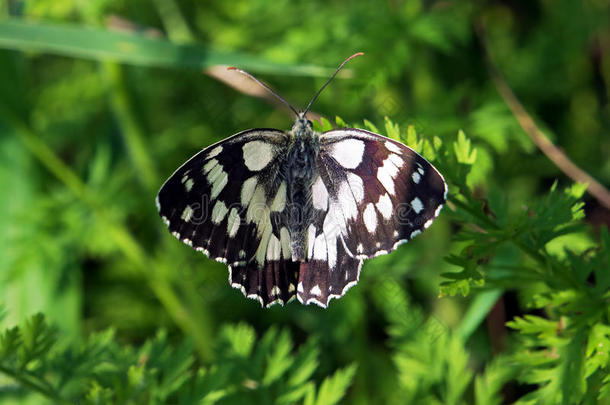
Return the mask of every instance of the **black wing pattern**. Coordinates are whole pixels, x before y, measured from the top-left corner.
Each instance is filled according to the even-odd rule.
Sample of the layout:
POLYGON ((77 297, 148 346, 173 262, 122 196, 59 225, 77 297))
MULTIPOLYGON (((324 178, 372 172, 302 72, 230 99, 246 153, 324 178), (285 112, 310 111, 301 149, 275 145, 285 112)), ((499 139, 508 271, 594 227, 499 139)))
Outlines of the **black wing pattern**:
POLYGON ((330 299, 340 297, 352 286, 357 283, 363 260, 387 253, 416 236, 430 226, 439 213, 446 199, 447 187, 442 175, 427 161, 413 150, 400 143, 372 132, 355 129, 338 129, 321 134, 321 146, 317 161, 318 177, 313 183, 312 192, 315 217, 309 229, 308 263, 300 268, 298 299, 304 303, 314 303, 326 307, 330 299))
POLYGON ((284 132, 273 129, 256 129, 242 132, 201 151, 180 167, 162 186, 156 199, 160 215, 176 238, 213 259, 227 264, 229 268, 229 281, 233 287, 240 289, 245 296, 256 299, 265 305, 287 302, 296 292, 299 263, 283 260, 290 257, 290 235, 282 218, 286 202, 286 185, 278 175, 278 171, 284 159, 288 138, 284 132))

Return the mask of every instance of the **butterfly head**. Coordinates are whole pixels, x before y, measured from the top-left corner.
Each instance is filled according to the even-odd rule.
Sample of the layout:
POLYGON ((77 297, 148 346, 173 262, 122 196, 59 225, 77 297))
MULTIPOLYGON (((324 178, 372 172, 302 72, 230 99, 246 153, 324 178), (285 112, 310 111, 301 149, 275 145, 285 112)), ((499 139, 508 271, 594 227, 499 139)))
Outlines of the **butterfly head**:
POLYGON ((297 137, 304 137, 309 136, 313 134, 313 127, 312 122, 307 119, 304 114, 299 114, 296 119, 292 127, 291 132, 297 137))

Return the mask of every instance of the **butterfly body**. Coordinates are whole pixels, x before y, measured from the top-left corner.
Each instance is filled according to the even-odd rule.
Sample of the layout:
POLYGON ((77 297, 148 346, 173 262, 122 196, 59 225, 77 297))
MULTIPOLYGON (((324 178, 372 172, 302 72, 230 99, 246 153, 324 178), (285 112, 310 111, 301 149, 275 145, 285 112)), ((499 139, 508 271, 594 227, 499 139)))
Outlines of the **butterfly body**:
POLYGON ((287 183, 288 207, 288 221, 291 238, 291 256, 293 261, 306 260, 306 229, 303 225, 311 222, 313 214, 313 206, 311 194, 311 189, 315 178, 318 174, 315 162, 319 152, 319 134, 313 131, 311 122, 304 119, 298 119, 288 134, 290 141, 286 155, 286 159, 282 162, 280 172, 287 183))

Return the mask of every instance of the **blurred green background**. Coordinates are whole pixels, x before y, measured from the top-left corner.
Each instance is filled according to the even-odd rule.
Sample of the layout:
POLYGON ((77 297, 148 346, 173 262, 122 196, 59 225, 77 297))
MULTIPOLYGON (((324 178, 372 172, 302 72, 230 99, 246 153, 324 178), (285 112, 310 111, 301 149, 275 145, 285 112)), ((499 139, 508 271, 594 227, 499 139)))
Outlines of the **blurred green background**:
MULTIPOLYGON (((461 330, 461 346, 469 369, 482 371, 498 352, 495 340, 507 338, 503 322, 528 312, 521 290, 510 290, 488 315, 499 293, 481 287, 467 296, 439 297, 440 273, 457 270, 443 258, 463 246, 454 236, 459 226, 447 216, 451 203, 432 227, 413 242, 365 264, 359 284, 325 310, 296 303, 264 309, 227 284, 227 269, 174 240, 158 217, 153 200, 160 185, 185 160, 204 147, 244 129, 259 127, 291 128, 292 119, 285 109, 244 93, 244 83, 229 86, 207 70, 219 65, 236 65, 266 81, 294 105, 302 108, 341 60, 359 50, 366 54, 349 63, 347 73, 330 84, 312 109, 333 122, 336 114, 351 125, 362 125, 365 118, 382 130, 387 115, 404 130, 411 124, 423 138, 452 142, 461 128, 477 147, 477 160, 467 180, 476 197, 506 200, 509 211, 520 212, 558 180, 560 187, 572 182, 536 148, 497 92, 487 66, 482 41, 505 79, 543 130, 577 165, 607 186, 610 182, 610 0, 460 1, 388 0, 325 1, 251 0, 212 1, 174 0, 7 0, 0 6, 0 298, 6 313, 1 326, 15 325, 38 311, 59 327, 64 341, 79 341, 94 332, 114 327, 119 343, 137 346, 164 327, 173 340, 192 339, 200 363, 214 362, 218 334, 224 325, 241 322, 251 325, 259 336, 273 326, 287 329, 297 346, 315 335, 321 352, 316 379, 354 362, 359 367, 343 401, 350 403, 396 403, 398 381, 408 380, 409 371, 398 371, 392 329, 397 315, 416 326, 424 322, 431 329, 418 337, 420 346, 432 347, 441 333, 461 330)), ((590 228, 550 248, 560 252, 566 245, 581 252, 595 245, 596 229, 610 222, 609 210, 585 193, 585 212, 590 228)), ((515 400, 534 387, 516 384, 501 394, 507 403, 515 400)), ((430 384, 421 388, 440 401, 451 403, 430 384)), ((507 262, 516 254, 507 250, 507 262)))

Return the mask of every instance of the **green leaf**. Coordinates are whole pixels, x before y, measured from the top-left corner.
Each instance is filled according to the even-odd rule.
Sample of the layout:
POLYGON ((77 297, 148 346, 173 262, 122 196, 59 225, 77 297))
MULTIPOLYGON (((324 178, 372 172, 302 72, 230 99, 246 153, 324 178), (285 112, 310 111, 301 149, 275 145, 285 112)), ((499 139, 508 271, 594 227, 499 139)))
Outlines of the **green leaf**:
POLYGON ((364 127, 370 131, 375 133, 379 133, 379 131, 377 127, 370 121, 366 119, 363 120, 364 126, 364 127))
POLYGON ((343 120, 343 119, 338 116, 335 117, 335 121, 336 123, 338 128, 343 128, 347 127, 347 125, 343 120))
POLYGON ((318 391, 314 404, 317 405, 333 405, 339 402, 344 397, 347 390, 352 383, 352 379, 356 371, 357 365, 353 364, 345 368, 338 370, 331 376, 326 378, 322 383, 318 391))
POLYGON ((292 341, 287 331, 282 331, 274 342, 274 346, 271 353, 267 358, 267 365, 264 376, 262 381, 263 385, 269 385, 280 378, 291 366, 295 360, 290 355, 292 348, 292 341))
POLYGON ((484 373, 475 377, 475 405, 500 405, 505 402, 501 391, 505 385, 514 375, 514 364, 511 364, 506 357, 500 356, 491 361, 485 368, 484 373))
POLYGON ((332 124, 329 120, 324 117, 320 117, 319 119, 315 120, 313 120, 313 127, 314 131, 321 132, 325 132, 334 129, 332 124))
POLYGON ((533 315, 526 315, 522 317, 515 317, 512 321, 506 322, 508 327, 519 330, 521 333, 530 334, 534 334, 539 338, 548 338, 556 335, 558 327, 558 323, 554 321, 549 320, 533 315))
POLYGON ((398 124, 393 123, 388 117, 385 117, 384 122, 385 124, 386 136, 397 141, 401 142, 401 140, 399 128, 398 124))
POLYGON ((235 325, 226 325, 221 332, 221 339, 227 343, 228 354, 244 358, 250 356, 256 337, 254 329, 250 326, 244 323, 242 323, 235 325))
POLYGON ((456 142, 454 142, 454 151, 457 158, 458 163, 473 165, 475 162, 477 153, 476 149, 471 147, 471 141, 467 138, 461 129, 458 133, 458 137, 456 142))
POLYGON ((413 125, 409 125, 407 131, 407 133, 406 144, 410 147, 417 152, 421 152, 423 147, 423 139, 420 139, 417 134, 414 126, 413 125))
POLYGON ((31 52, 33 51, 101 61, 110 61, 136 65, 155 67, 172 67, 201 69, 216 65, 236 65, 257 72, 327 77, 332 70, 312 65, 286 65, 267 61, 244 54, 217 50, 198 45, 186 45, 176 44, 162 38, 133 32, 129 33, 61 24, 42 23, 16 19, 0 20, 0 48, 31 52))
POLYGON ((295 359, 288 381, 288 385, 298 387, 305 383, 313 374, 317 368, 319 363, 318 357, 320 352, 318 347, 317 340, 310 339, 299 351, 295 359))
POLYGON ((579 328, 562 351, 562 360, 560 368, 561 372, 561 390, 564 403, 576 403, 580 401, 587 390, 587 381, 585 377, 585 352, 586 332, 585 328, 579 328))

